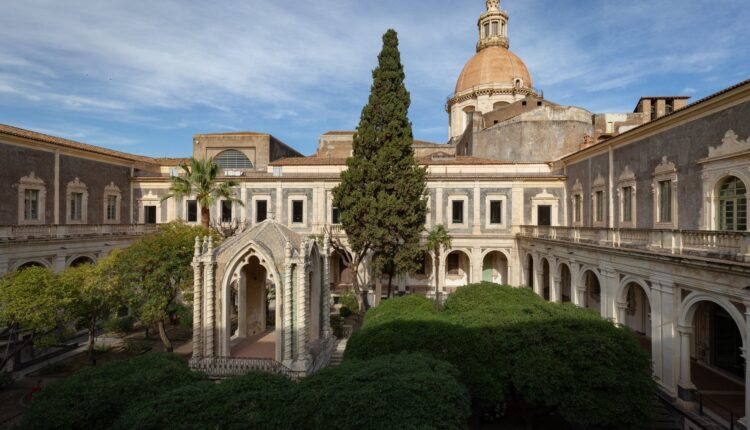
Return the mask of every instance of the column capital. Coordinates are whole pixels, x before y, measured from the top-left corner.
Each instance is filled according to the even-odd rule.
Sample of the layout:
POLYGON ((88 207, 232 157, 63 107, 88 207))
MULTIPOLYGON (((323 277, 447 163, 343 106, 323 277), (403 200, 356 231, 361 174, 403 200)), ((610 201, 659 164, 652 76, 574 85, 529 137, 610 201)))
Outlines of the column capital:
POLYGON ((688 326, 678 325, 677 328, 680 335, 692 335, 694 331, 694 329, 692 326, 688 326))
POLYGON ((616 304, 618 309, 623 310, 627 309, 628 308, 628 304, 629 303, 625 302, 618 301, 616 304))

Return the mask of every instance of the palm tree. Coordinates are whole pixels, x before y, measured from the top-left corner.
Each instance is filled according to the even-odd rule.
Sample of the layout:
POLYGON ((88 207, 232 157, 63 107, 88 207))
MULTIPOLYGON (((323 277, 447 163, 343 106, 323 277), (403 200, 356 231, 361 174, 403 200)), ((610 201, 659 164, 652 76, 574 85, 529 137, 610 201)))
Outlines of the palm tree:
POLYGON ((166 200, 170 198, 181 198, 185 196, 194 196, 201 208, 201 224, 208 229, 210 225, 210 207, 218 197, 244 206, 242 201, 233 196, 232 187, 238 186, 239 182, 235 180, 218 181, 217 178, 220 166, 214 163, 212 158, 201 160, 190 158, 190 164, 179 164, 185 174, 178 176, 173 176, 171 180, 170 193, 161 200, 166 200))
POLYGON ((451 237, 443 225, 439 224, 430 231, 427 238, 426 247, 428 251, 432 251, 434 255, 435 279, 435 295, 437 303, 440 304, 440 295, 439 274, 441 273, 440 262, 440 255, 441 249, 447 250, 451 249, 451 237))

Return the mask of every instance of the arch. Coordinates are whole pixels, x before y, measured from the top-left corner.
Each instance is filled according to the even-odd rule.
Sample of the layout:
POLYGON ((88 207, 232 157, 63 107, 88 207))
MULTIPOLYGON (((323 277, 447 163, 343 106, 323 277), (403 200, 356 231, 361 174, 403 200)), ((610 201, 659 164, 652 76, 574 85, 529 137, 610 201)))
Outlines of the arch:
POLYGON ((503 108, 509 105, 510 105, 510 103, 506 101, 498 101, 500 102, 495 102, 493 105, 493 111, 503 108))
POLYGON ((471 281, 472 277, 471 268, 471 253, 463 249, 454 249, 445 254, 443 268, 445 275, 444 287, 458 287, 468 285, 471 281))
POLYGON ((68 259, 67 267, 77 267, 86 264, 95 264, 97 260, 95 256, 88 254, 82 254, 80 255, 76 255, 68 259))
POLYGON ((639 278, 633 276, 627 275, 620 282, 616 295, 618 302, 623 303, 627 301, 628 289, 634 284, 638 286, 643 290, 646 295, 646 297, 649 301, 649 305, 652 302, 651 289, 645 281, 639 278))
POLYGON ((594 310, 601 315, 602 314, 601 289, 602 282, 598 272, 594 269, 588 267, 581 269, 581 283, 578 285, 583 285, 583 300, 579 300, 583 307, 594 310))
POLYGON ((223 169, 253 169, 253 164, 245 154, 235 149, 228 149, 218 154, 213 161, 223 169))
POLYGON ((535 271, 534 264, 534 259, 531 254, 527 254, 526 257, 527 264, 526 271, 526 283, 528 287, 534 290, 535 277, 534 275, 535 271))
POLYGON ((331 277, 329 281, 332 286, 332 292, 339 295, 345 293, 351 286, 353 282, 353 274, 350 268, 346 267, 345 260, 347 258, 351 258, 351 253, 345 250, 334 250, 330 256, 330 275, 331 277))
MULTIPOLYGON (((219 341, 219 348, 218 355, 228 357, 231 351, 231 333, 226 332, 231 329, 231 299, 232 285, 236 280, 244 266, 248 264, 251 257, 256 257, 260 265, 265 269, 267 278, 275 284, 278 298, 280 277, 272 258, 259 244, 251 240, 246 245, 236 252, 227 265, 222 277, 219 290, 219 296, 222 308, 223 326, 218 329, 219 341)), ((281 328, 281 300, 277 299, 275 305, 275 329, 281 328)), ((275 359, 280 362, 280 342, 276 342, 275 353, 275 359)))
POLYGON ((42 267, 51 270, 52 266, 47 260, 43 259, 30 259, 28 260, 22 260, 18 262, 13 265, 11 271, 21 270, 26 268, 35 267, 42 267))
POLYGON ((717 297, 697 292, 693 292, 682 302, 681 307, 679 321, 679 325, 683 327, 692 327, 696 311, 700 303, 705 302, 710 302, 715 304, 722 308, 732 317, 740 332, 742 340, 742 346, 747 345, 747 334, 744 329, 745 325, 745 318, 735 306, 729 301, 721 297, 717 297))
POLYGON ((561 302, 566 303, 572 302, 574 292, 572 290, 572 273, 570 269, 569 264, 565 262, 560 262, 558 265, 559 274, 560 278, 560 298, 561 302))
POLYGON ((617 322, 621 325, 626 326, 643 335, 647 338, 652 338, 651 327, 651 319, 653 314, 651 288, 642 280, 632 276, 627 276, 620 281, 616 296, 618 309, 617 322))
POLYGON ((551 275, 551 265, 546 257, 542 257, 541 261, 542 275, 542 283, 541 287, 542 291, 542 296, 545 300, 549 301, 551 297, 551 287, 550 283, 551 275))
POLYGON ((509 259, 506 253, 500 250, 490 250, 492 251, 485 252, 482 259, 482 281, 508 285, 509 265, 509 259))

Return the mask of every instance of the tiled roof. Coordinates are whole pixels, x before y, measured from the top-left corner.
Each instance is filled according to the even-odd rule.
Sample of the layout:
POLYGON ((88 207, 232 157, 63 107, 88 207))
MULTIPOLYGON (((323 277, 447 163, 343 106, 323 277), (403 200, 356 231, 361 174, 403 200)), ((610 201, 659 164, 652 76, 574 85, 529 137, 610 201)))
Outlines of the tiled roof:
MULTIPOLYGON (((495 165, 514 164, 512 162, 465 156, 452 157, 438 158, 426 157, 418 158, 417 161, 420 165, 495 165)), ((312 156, 310 157, 304 157, 286 158, 270 163, 271 166, 339 166, 346 165, 346 158, 330 158, 324 157, 312 156)))
POLYGON ((3 124, 0 124, 0 134, 5 134, 37 141, 50 144, 89 152, 118 158, 126 160, 144 162, 152 164, 157 163, 156 160, 150 157, 141 156, 125 153, 96 146, 32 131, 3 124))
POLYGON ((221 136, 271 136, 267 133, 253 132, 225 132, 223 133, 214 133, 198 134, 193 137, 221 136))
POLYGON ((178 166, 182 164, 189 164, 191 159, 189 158, 156 158, 153 160, 161 166, 178 166))
POLYGON ((348 135, 354 135, 355 133, 355 131, 329 131, 323 134, 324 135, 343 135, 341 136, 348 135))
POLYGON ((271 166, 329 166, 327 165, 336 166, 346 165, 346 158, 333 158, 312 156, 310 157, 293 157, 283 158, 270 163, 271 166))

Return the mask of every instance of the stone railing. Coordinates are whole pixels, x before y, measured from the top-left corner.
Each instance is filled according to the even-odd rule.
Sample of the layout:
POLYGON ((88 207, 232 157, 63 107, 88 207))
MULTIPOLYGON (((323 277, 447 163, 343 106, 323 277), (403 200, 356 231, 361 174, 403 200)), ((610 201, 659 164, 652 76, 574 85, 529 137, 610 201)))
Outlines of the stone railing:
POLYGON ((221 378, 241 376, 253 371, 287 375, 294 379, 301 377, 298 372, 294 371, 286 367, 281 363, 273 359, 253 358, 215 357, 204 357, 198 358, 194 357, 190 359, 190 367, 194 370, 204 373, 210 377, 221 378))
POLYGON ((643 249, 647 251, 668 253, 678 255, 691 255, 743 262, 750 262, 750 233, 740 232, 672 230, 638 229, 618 229, 575 227, 521 226, 520 236, 553 240, 576 243, 586 243, 619 248, 643 249))
POLYGON ((158 229, 158 225, 130 224, 115 224, 95 225, 88 224, 84 225, 26 225, 0 226, 0 241, 40 239, 68 238, 73 237, 101 236, 116 235, 142 235, 154 232, 158 229))

